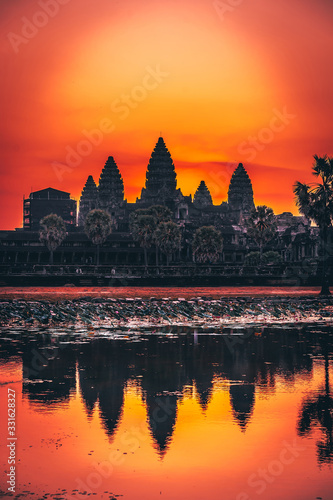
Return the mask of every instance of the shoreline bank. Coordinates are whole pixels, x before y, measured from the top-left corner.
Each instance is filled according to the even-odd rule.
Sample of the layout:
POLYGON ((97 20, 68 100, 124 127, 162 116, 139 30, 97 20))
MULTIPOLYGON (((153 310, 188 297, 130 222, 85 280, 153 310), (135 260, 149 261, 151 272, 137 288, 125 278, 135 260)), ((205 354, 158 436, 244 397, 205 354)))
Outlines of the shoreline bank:
POLYGON ((118 328, 124 326, 129 330, 153 326, 171 326, 175 325, 194 326, 207 326, 217 328, 233 324, 245 325, 256 324, 287 324, 318 323, 333 324, 333 298, 329 297, 289 296, 251 297, 247 296, 211 298, 206 296, 186 298, 182 297, 144 298, 140 297, 130 298, 121 298, 84 296, 70 299, 50 300, 43 299, 27 300, 23 298, 16 298, 12 299, 0 297, 0 326, 13 325, 30 327, 39 326, 79 325, 97 328, 118 328))

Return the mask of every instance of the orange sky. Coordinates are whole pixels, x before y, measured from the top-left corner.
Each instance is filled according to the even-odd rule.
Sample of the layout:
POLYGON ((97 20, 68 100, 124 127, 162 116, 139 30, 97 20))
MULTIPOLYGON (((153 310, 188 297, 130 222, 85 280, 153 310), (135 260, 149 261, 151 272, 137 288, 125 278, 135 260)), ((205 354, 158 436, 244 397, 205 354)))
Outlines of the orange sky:
POLYGON ((134 201, 144 183, 146 169, 151 152, 161 132, 173 157, 178 176, 178 185, 185 194, 194 193, 201 179, 205 180, 212 193, 215 204, 225 200, 229 181, 235 164, 243 162, 252 179, 256 204, 268 204, 277 212, 296 211, 291 187, 295 180, 309 181, 313 154, 332 154, 332 103, 333 71, 331 61, 333 50, 333 3, 329 0, 252 0, 234 1, 180 0, 123 0, 119 2, 107 0, 17 0, 0 3, 1 111, 0 229, 11 229, 22 226, 22 196, 49 186, 71 192, 77 200, 89 173, 97 180, 108 156, 113 155, 123 175, 127 200, 134 201), (89 136, 95 144, 86 142, 91 130, 100 131, 89 136), (67 152, 80 151, 74 160, 67 152))

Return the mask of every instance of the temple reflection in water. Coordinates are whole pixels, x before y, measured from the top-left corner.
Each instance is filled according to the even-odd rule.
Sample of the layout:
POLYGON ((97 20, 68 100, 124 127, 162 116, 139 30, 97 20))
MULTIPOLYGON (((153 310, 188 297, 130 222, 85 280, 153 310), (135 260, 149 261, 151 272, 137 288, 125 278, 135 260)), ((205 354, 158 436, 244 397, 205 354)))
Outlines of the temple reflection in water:
POLYGON ((144 336, 135 341, 124 338, 119 339, 85 338, 78 341, 65 336, 53 337, 46 333, 38 335, 33 343, 27 338, 24 344, 8 345, 8 350, 2 348, 1 357, 22 356, 23 366, 23 395, 35 410, 51 412, 60 407, 68 405, 71 397, 78 389, 85 407, 87 418, 91 420, 93 413, 97 410, 106 433, 112 440, 121 419, 126 391, 129 384, 135 385, 146 409, 147 420, 156 450, 162 458, 171 444, 179 405, 183 398, 192 397, 199 403, 203 413, 207 411, 212 397, 222 384, 229 392, 230 409, 234 421, 245 434, 253 419, 257 397, 267 398, 274 394, 277 382, 292 388, 296 377, 301 377, 305 384, 313 376, 313 356, 323 356, 327 361, 326 380, 322 395, 307 395, 299 414, 298 431, 300 436, 307 436, 318 421, 324 432, 323 437, 318 446, 318 462, 330 462, 332 458, 332 401, 329 390, 328 358, 332 352, 332 346, 326 333, 316 336, 316 342, 310 329, 272 329, 265 327, 260 329, 252 328, 239 337, 237 330, 230 331, 230 336, 202 335, 195 331, 183 331, 182 335, 169 334, 144 336))

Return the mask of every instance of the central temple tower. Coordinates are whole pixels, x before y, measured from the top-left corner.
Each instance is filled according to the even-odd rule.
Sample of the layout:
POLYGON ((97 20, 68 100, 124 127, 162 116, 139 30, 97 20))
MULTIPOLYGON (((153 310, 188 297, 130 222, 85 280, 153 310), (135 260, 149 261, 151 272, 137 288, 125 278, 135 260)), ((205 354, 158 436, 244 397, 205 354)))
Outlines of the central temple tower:
POLYGON ((123 180, 117 165, 112 156, 109 156, 101 173, 99 181, 98 193, 99 197, 99 208, 107 211, 111 213, 113 208, 117 208, 124 200, 124 187, 123 180))
POLYGON ((241 213, 245 215, 249 214, 254 207, 253 190, 251 181, 247 172, 241 162, 235 170, 231 178, 228 191, 228 203, 231 209, 232 210, 241 213))
POLYGON ((177 195, 177 185, 176 174, 174 164, 169 151, 166 146, 162 137, 159 138, 153 151, 147 168, 145 188, 142 189, 140 201, 146 203, 155 204, 159 204, 163 201, 170 199, 174 200, 177 195))

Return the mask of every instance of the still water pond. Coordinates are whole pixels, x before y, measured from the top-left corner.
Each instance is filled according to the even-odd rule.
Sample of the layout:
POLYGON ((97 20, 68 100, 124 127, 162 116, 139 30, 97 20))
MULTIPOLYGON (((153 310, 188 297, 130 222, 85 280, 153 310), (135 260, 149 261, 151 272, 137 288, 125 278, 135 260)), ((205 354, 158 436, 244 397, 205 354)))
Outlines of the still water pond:
MULTIPOLYGON (((28 498, 122 498, 130 500, 267 500, 308 500, 333 498, 333 446, 332 433, 333 397, 331 393, 333 337, 330 327, 303 326, 274 328, 266 327, 230 331, 225 335, 209 334, 191 329, 158 331, 154 334, 130 337, 125 333, 106 337, 87 331, 73 337, 63 332, 45 329, 28 333, 21 329, 1 329, 1 403, 6 403, 8 387, 16 391, 16 495, 28 498)), ((8 469, 7 460, 8 452, 4 445, 8 425, 1 413, 2 470, 8 469)), ((7 491, 6 478, 2 473, 1 482, 2 495, 7 491)))

